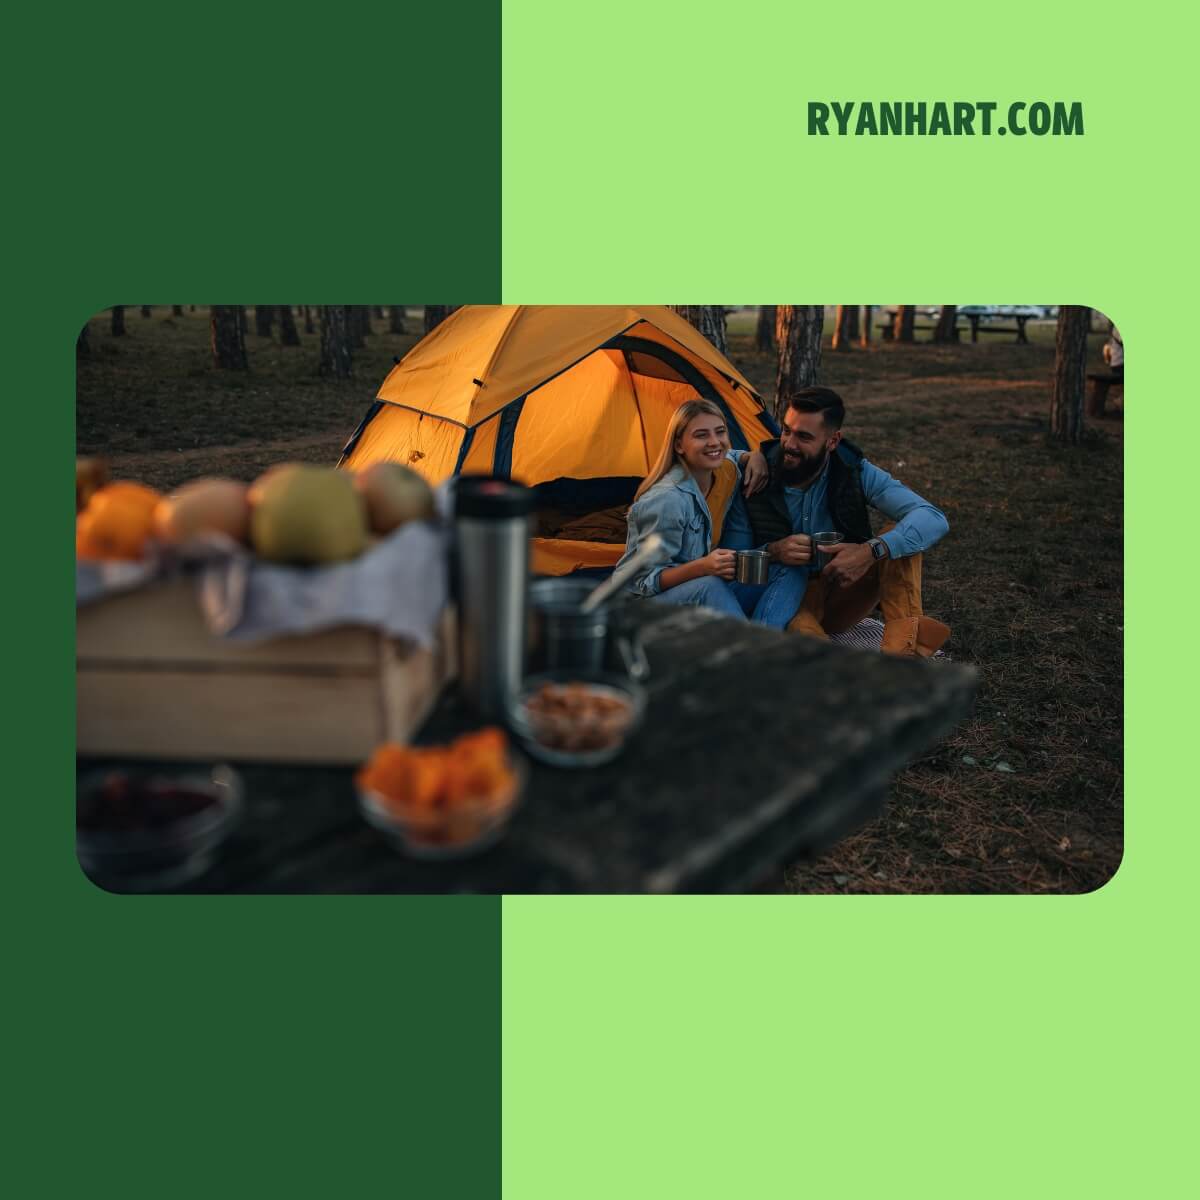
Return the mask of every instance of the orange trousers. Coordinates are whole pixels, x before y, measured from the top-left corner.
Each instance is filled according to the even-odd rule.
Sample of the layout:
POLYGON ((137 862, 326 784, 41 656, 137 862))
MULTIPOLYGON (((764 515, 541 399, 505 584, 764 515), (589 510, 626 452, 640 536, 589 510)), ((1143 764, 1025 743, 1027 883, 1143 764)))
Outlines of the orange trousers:
MULTIPOLYGON (((848 587, 833 587, 820 575, 809 580, 801 607, 789 628, 817 632, 809 622, 815 622, 826 635, 842 633, 855 626, 879 605, 885 622, 922 617, 922 553, 898 559, 886 558, 875 563, 861 579, 848 587)), ((887 525, 883 533, 894 526, 887 525)))

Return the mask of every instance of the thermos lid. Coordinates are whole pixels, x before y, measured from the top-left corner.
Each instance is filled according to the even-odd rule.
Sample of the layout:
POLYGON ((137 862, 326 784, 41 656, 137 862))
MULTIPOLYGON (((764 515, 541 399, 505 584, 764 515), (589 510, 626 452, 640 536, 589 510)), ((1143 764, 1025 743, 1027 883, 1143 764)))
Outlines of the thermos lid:
POLYGON ((535 495, 532 490, 500 476, 467 475, 459 477, 455 486, 455 513, 457 517, 499 520, 526 516, 534 509, 535 495))

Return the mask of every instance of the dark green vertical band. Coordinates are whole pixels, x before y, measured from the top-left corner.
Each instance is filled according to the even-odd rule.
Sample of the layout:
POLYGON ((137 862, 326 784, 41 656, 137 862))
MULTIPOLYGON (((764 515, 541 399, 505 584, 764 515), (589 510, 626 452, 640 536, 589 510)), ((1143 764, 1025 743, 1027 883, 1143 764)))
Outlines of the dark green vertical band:
MULTIPOLYGON (((74 861, 72 512, 75 333, 90 314, 119 301, 499 302, 500 294, 500 3, 470 0, 451 6, 332 6, 319 14, 212 2, 201 10, 136 3, 100 13, 21 16, 22 60, 9 75, 23 115, 6 154, 12 178, 5 294, 7 579, 4 676, 9 685, 5 772, 6 882, 21 914, 9 929, 10 1079, 23 1113, 11 1167, 35 1172, 39 1190, 140 1196, 499 1196, 500 1184, 500 899, 496 897, 127 897, 104 894, 84 881, 74 861), (52 72, 35 48, 54 46, 52 72)), ((363 380, 365 411, 380 380, 363 380)))

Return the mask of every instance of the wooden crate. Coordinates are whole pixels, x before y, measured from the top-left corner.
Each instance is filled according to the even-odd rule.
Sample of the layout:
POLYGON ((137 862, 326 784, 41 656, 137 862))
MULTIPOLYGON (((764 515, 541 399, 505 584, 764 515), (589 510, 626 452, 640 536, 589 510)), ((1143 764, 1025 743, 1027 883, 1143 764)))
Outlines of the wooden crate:
POLYGON ((446 622, 433 652, 358 626, 246 645, 214 638, 205 627, 192 586, 186 580, 174 580, 84 607, 77 611, 77 751, 78 755, 328 764, 359 764, 382 740, 406 741, 427 714, 452 669, 447 654, 453 641, 446 622))

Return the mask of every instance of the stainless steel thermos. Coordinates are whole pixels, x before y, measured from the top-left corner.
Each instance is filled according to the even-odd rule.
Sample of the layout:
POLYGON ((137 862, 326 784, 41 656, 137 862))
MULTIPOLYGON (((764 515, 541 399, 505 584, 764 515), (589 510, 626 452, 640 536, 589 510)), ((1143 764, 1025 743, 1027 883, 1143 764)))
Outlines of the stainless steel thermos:
POLYGON ((458 613, 459 677, 464 698, 484 717, 498 720, 504 717, 520 685, 524 668, 529 577, 530 517, 534 504, 534 492, 503 478, 487 476, 461 476, 456 483, 453 579, 458 613))

